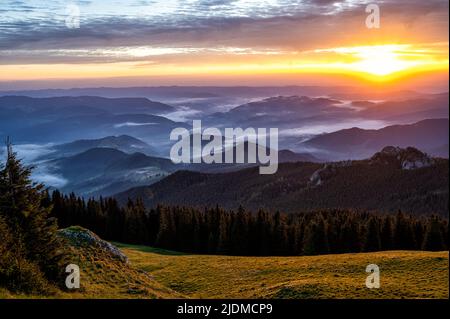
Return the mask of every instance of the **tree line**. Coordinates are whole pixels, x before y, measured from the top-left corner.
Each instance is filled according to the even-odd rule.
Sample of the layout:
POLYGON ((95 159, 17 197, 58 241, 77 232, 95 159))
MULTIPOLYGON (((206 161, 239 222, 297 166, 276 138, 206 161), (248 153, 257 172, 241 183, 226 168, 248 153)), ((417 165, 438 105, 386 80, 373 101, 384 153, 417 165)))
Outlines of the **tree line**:
POLYGON ((407 214, 400 211, 394 215, 338 209, 320 210, 291 214, 273 213, 262 210, 251 212, 241 207, 235 211, 223 209, 217 206, 203 208, 159 205, 154 208, 147 209, 139 198, 135 201, 129 200, 125 206, 121 207, 114 198, 105 198, 85 200, 72 194, 64 195, 57 190, 47 196, 45 205, 52 208, 52 215, 56 217, 60 227, 79 225, 92 230, 105 239, 133 244, 139 244, 190 253, 256 256, 310 255, 335 253, 368 252, 386 250, 427 250, 436 251, 448 249, 448 220, 439 216, 420 217, 407 214))

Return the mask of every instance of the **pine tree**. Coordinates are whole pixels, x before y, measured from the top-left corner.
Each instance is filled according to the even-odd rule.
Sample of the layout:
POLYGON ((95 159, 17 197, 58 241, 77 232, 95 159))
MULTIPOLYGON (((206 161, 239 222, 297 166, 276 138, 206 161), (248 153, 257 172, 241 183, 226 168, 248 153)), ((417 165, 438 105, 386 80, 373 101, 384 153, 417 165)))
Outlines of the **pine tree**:
POLYGON ((302 220, 297 222, 296 222, 294 227, 293 234, 293 248, 292 250, 294 255, 299 255, 303 253, 303 241, 304 225, 302 220))
POLYGON ((219 228, 219 237, 218 242, 217 253, 222 254, 227 254, 230 252, 229 229, 229 215, 222 211, 221 211, 220 215, 219 228))
POLYGON ((411 222, 411 219, 406 216, 400 210, 396 216, 394 235, 394 244, 396 249, 410 249, 408 250, 414 249, 415 245, 416 245, 414 233, 413 226, 411 222))
POLYGON ((384 218, 383 218, 381 226, 380 238, 381 244, 381 249, 384 250, 391 250, 393 247, 393 229, 392 222, 391 218, 388 216, 384 218))
POLYGON ((423 250, 434 251, 441 251, 445 249, 444 241, 443 238, 440 225, 438 218, 433 216, 430 220, 425 234, 424 241, 422 247, 423 250))
POLYGON ((285 249, 287 242, 287 236, 285 226, 281 216, 280 212, 277 211, 273 216, 273 219, 272 224, 273 224, 271 233, 272 233, 271 255, 284 255, 286 250, 285 249))
POLYGON ((369 252, 377 251, 381 250, 381 244, 379 228, 376 218, 372 217, 373 218, 370 218, 368 223, 367 228, 364 244, 364 251, 369 252))
POLYGON ((304 235, 304 254, 308 255, 325 254, 329 252, 328 240, 327 239, 325 225, 323 218, 319 216, 318 220, 314 220, 306 227, 304 235))
POLYGON ((343 224, 341 228, 340 233, 339 240, 340 252, 358 252, 361 250, 360 237, 360 233, 358 227, 353 218, 348 218, 343 224))
POLYGON ((3 215, 1 208, 0 209, 0 282, 6 283, 10 280, 11 274, 14 270, 15 266, 18 266, 13 262, 19 260, 19 258, 22 258, 22 255, 17 255, 19 252, 14 249, 14 239, 7 224, 2 215, 3 215))
POLYGON ((441 228, 441 230, 443 238, 444 250, 448 250, 449 249, 448 234, 448 230, 449 226, 448 224, 448 220, 440 220, 441 228))
POLYGON ((173 218, 173 212, 169 208, 163 207, 156 207, 160 212, 160 226, 158 234, 156 239, 156 243, 159 247, 169 249, 176 249, 176 227, 173 218))
MULTIPOLYGON (((50 216, 51 207, 44 207, 42 204, 45 198, 46 194, 43 190, 43 185, 33 183, 30 178, 32 168, 23 166, 16 154, 12 150, 11 142, 7 141, 7 157, 5 166, 0 172, 0 206, 1 216, 5 221, 11 234, 14 239, 14 244, 11 248, 11 252, 20 259, 21 255, 30 263, 36 265, 49 280, 53 281, 57 281, 63 274, 64 269, 63 264, 65 260, 63 252, 63 244, 61 239, 57 235, 57 223, 55 218, 50 216)), ((20 271, 21 265, 18 265, 20 271)))
POLYGON ((240 206, 237 213, 233 215, 232 219, 231 234, 231 250, 233 254, 244 255, 248 254, 248 225, 245 211, 242 206, 240 206))

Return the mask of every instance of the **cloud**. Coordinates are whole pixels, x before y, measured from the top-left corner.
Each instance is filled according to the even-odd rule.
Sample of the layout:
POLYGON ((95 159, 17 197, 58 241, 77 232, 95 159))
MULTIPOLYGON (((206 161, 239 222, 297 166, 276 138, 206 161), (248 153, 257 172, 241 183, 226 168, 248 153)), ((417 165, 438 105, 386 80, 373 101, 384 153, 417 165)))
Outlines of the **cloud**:
POLYGON ((68 182, 66 179, 61 176, 49 173, 43 169, 39 169, 39 170, 34 171, 31 176, 31 179, 36 182, 41 183, 48 187, 52 187, 59 188, 64 187, 68 182))
MULTIPOLYGON (((192 1, 164 0, 123 2, 119 1, 73 1, 81 7, 81 29, 69 29, 65 27, 65 1, 50 1, 44 6, 41 1, 6 1, 2 6, 4 19, 0 22, 0 64, 113 62, 142 60, 149 63, 147 56, 109 55, 107 51, 146 46, 154 48, 249 48, 256 50, 307 50, 335 42, 337 46, 360 34, 360 38, 372 36, 364 26, 366 14, 364 10, 367 1, 350 0, 344 1, 322 0, 204 0, 192 1)), ((448 0, 431 0, 427 1, 409 0, 406 6, 404 1, 385 0, 379 2, 385 27, 400 24, 395 30, 401 40, 418 36, 424 25, 428 29, 423 38, 448 42, 448 0)), ((380 30, 380 38, 391 36, 392 32, 380 30)), ((187 52, 166 52, 165 56, 183 55, 187 52)), ((231 52, 215 52, 221 54, 231 52)))
MULTIPOLYGON (((51 144, 20 144, 18 145, 14 145, 13 148, 14 152, 16 152, 19 159, 23 160, 24 163, 28 165, 33 162, 40 157, 53 152, 51 144)), ((4 157, 6 153, 6 147, 0 147, 0 157, 4 157)))
POLYGON ((158 125, 158 123, 154 123, 148 122, 144 123, 130 122, 126 122, 122 123, 116 124, 113 126, 116 128, 128 127, 143 126, 158 125))
POLYGON ((180 107, 179 110, 167 114, 164 116, 171 120, 177 122, 186 122, 191 119, 198 118, 203 112, 198 110, 187 108, 189 107, 180 107))

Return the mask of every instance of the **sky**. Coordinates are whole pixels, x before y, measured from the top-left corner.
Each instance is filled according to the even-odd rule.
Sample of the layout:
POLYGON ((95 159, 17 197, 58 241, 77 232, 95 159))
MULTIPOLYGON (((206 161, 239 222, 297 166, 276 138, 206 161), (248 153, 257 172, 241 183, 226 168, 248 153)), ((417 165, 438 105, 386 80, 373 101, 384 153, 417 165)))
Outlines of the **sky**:
POLYGON ((119 84, 240 84, 315 84, 322 83, 339 84, 357 81, 376 83, 389 83, 421 76, 448 82, 448 0, 387 0, 372 2, 356 0, 174 0, 131 0, 127 1, 107 0, 82 0, 74 1, 52 0, 2 0, 0 4, 0 85, 10 84, 18 88, 35 83, 53 83, 52 86, 80 86, 84 83, 103 85, 119 84), (380 10, 380 28, 367 28, 366 21, 368 14, 365 9, 370 2, 376 4, 380 10))

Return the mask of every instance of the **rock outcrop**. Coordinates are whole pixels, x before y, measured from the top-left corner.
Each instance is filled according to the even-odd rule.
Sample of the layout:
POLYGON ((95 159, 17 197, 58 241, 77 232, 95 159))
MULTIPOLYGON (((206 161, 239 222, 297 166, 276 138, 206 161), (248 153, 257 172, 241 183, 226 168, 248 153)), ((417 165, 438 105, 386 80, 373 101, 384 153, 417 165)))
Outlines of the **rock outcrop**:
POLYGON ((375 153, 369 160, 359 161, 344 161, 328 163, 324 164, 324 166, 313 173, 309 179, 309 186, 320 186, 327 180, 334 176, 339 168, 351 166, 355 163, 362 163, 368 161, 369 165, 390 165, 399 169, 408 170, 412 170, 431 166, 435 164, 435 160, 426 154, 415 148, 411 147, 403 148, 391 146, 388 146, 383 148, 380 152, 375 153))
POLYGON ((125 263, 128 263, 128 259, 126 255, 121 252, 120 249, 108 242, 103 240, 91 231, 82 227, 78 226, 72 226, 64 229, 59 230, 59 235, 68 240, 71 245, 78 248, 89 248, 98 249, 105 253, 111 257, 125 263))
POLYGON ((347 167, 352 165, 352 161, 341 161, 339 162, 327 163, 321 168, 315 171, 311 176, 309 181, 309 185, 312 186, 317 186, 321 185, 324 181, 332 177, 335 173, 337 168, 342 167, 347 167))
POLYGON ((370 164, 374 164, 377 163, 394 165, 402 169, 407 170, 416 169, 433 165, 434 161, 431 157, 417 149, 412 147, 408 147, 405 149, 398 147, 391 146, 387 146, 373 156, 370 160, 370 164))

